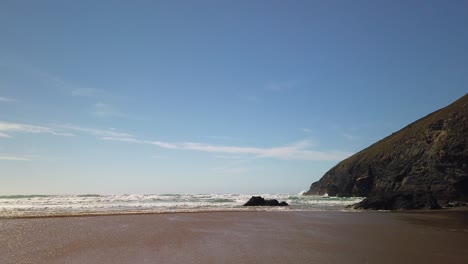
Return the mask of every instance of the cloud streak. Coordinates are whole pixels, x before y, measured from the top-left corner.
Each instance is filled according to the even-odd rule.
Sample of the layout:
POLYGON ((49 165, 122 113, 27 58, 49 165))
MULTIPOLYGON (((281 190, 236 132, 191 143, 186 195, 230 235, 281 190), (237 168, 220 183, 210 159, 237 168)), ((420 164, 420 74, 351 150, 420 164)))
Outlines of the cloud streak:
POLYGON ((30 159, 25 157, 13 156, 4 156, 0 155, 0 162, 1 160, 8 161, 30 161, 30 159))
POLYGON ((113 129, 107 129, 109 130, 101 129, 97 129, 85 127, 70 125, 62 125, 61 128, 72 130, 78 132, 82 132, 94 136, 99 140, 112 141, 117 141, 129 143, 140 144, 145 144, 157 146, 166 149, 180 149, 180 147, 175 144, 167 142, 156 141, 144 140, 139 139, 132 135, 127 133, 117 131, 113 129))
POLYGON ((72 130, 78 132, 82 132, 100 138, 108 137, 113 138, 120 139, 125 138, 130 140, 130 139, 134 138, 134 136, 130 134, 116 131, 112 129, 107 130, 90 128, 86 127, 77 126, 69 124, 65 124, 67 125, 63 125, 59 126, 65 129, 72 130))
POLYGON ((6 97, 0 97, 0 102, 17 102, 17 100, 12 98, 6 97))
MULTIPOLYGON (((99 140, 114 141, 135 144, 139 144, 150 145, 164 149, 173 150, 195 151, 223 155, 236 156, 251 159, 269 158, 285 160, 333 161, 338 161, 349 157, 352 153, 340 151, 320 151, 312 149, 314 145, 310 141, 305 140, 283 146, 271 147, 259 147, 226 145, 220 145, 196 142, 168 142, 140 139, 131 134, 118 131, 114 129, 97 129, 66 124, 66 125, 55 126, 67 131, 72 131, 76 133, 83 133, 93 136, 99 140)), ((61 132, 49 127, 26 124, 4 122, 0 121, 0 138, 10 138, 12 133, 22 133, 49 134, 59 136, 74 136, 74 134, 61 132)))
POLYGON ((0 138, 11 138, 11 136, 7 134, 0 132, 0 138))
POLYGON ((49 127, 41 126, 26 124, 6 122, 0 121, 0 138, 11 138, 11 133, 22 133, 45 134, 49 134, 59 136, 73 136, 73 134, 69 133, 67 133, 59 132, 49 127))
POLYGON ((253 158, 272 158, 286 160, 299 160, 322 161, 337 161, 342 160, 352 155, 352 153, 340 151, 317 151, 309 149, 313 146, 309 141, 306 140, 284 146, 267 148, 250 147, 240 146, 216 145, 204 143, 192 142, 173 143, 156 141, 140 140, 135 138, 121 137, 101 137, 100 140, 114 141, 118 141, 130 143, 153 145, 164 149, 197 151, 211 153, 235 155, 244 155, 253 158))
POLYGON ((178 145, 173 143, 157 141, 141 140, 131 137, 99 137, 98 139, 102 140, 111 141, 118 141, 130 143, 143 144, 153 145, 161 148, 168 149, 183 149, 178 145))

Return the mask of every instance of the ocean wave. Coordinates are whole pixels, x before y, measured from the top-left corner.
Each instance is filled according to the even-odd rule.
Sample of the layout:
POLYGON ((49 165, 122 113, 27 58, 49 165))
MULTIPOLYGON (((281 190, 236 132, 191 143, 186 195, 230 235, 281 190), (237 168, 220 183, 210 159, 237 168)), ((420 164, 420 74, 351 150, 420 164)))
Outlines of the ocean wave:
MULTIPOLYGON (((77 215, 86 214, 125 213, 136 212, 140 213, 155 212, 180 212, 226 210, 252 210, 252 208, 246 208, 242 206, 253 194, 131 194, 101 195, 97 194, 84 194, 80 195, 16 195, 0 196, 0 217, 44 216, 51 215, 77 215)), ((312 196, 308 196, 289 194, 259 194, 268 199, 276 199, 282 201, 286 201, 290 206, 286 208, 261 208, 261 210, 337 210, 344 209, 347 205, 359 202, 363 198, 357 198, 312 196)))

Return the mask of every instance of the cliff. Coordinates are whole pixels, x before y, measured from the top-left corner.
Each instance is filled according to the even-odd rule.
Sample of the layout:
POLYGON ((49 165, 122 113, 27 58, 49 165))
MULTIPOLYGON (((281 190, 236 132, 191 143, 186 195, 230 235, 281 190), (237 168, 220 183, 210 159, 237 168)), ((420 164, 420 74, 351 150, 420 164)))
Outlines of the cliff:
POLYGON ((326 193, 330 196, 354 196, 367 197, 364 201, 356 205, 355 208, 378 209, 406 209, 435 208, 453 201, 468 201, 468 93, 448 106, 432 113, 420 119, 341 162, 327 172, 319 181, 312 184, 309 191, 304 195, 322 195, 326 193))

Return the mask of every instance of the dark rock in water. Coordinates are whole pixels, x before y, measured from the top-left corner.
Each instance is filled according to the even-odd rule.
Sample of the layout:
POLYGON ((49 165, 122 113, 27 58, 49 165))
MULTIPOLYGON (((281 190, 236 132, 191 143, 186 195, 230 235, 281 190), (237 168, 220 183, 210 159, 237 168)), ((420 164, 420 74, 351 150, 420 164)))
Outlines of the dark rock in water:
POLYGON ((401 192, 376 194, 368 197, 361 202, 351 206, 351 208, 358 209, 365 209, 388 210, 398 210, 421 209, 439 209, 441 208, 431 193, 422 191, 415 192, 401 192))
POLYGON ((439 204, 449 204, 454 201, 468 202, 468 93, 450 105, 426 116, 344 160, 327 172, 319 181, 312 184, 309 191, 304 195, 325 195, 343 197, 368 197, 354 207, 359 208, 384 209, 403 209, 440 208, 439 204))
POLYGON ((339 193, 339 189, 338 186, 334 185, 331 185, 327 187, 327 194, 330 196, 335 196, 339 193))
POLYGON ((267 200, 259 196, 252 196, 247 203, 244 204, 244 206, 287 206, 289 205, 285 202, 284 201, 280 203, 275 199, 267 200))
POLYGON ((364 196, 370 192, 372 188, 373 182, 373 178, 369 176, 363 176, 365 177, 360 177, 356 179, 355 185, 352 192, 356 194, 356 196, 364 196))

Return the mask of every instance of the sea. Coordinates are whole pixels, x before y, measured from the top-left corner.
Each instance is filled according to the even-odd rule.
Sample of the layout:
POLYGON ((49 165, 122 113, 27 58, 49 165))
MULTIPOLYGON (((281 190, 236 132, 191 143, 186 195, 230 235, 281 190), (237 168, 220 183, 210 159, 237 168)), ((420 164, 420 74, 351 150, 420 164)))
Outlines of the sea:
POLYGON ((335 210, 345 210, 346 206, 359 202, 364 198, 351 197, 306 196, 300 194, 126 194, 104 195, 93 194, 73 195, 12 195, 0 196, 0 217, 6 218, 29 217, 65 216, 123 214, 156 213, 222 211, 312 211, 335 210), (288 202, 289 206, 285 207, 244 207, 243 205, 254 195, 263 197, 267 199, 275 199, 288 202))

